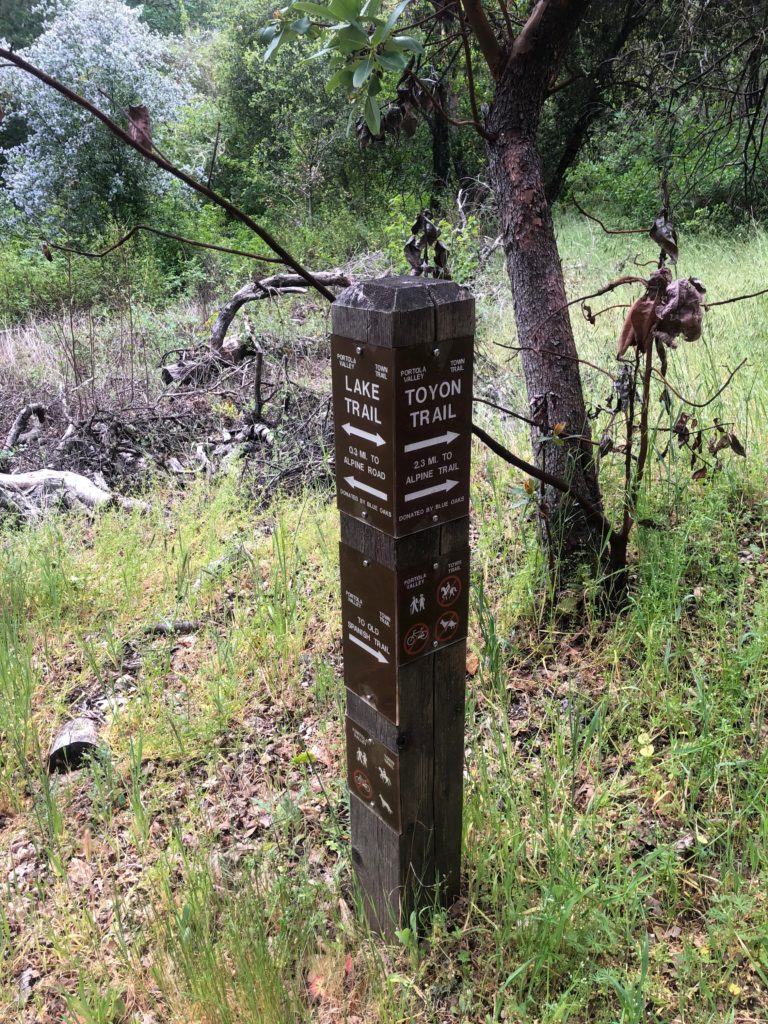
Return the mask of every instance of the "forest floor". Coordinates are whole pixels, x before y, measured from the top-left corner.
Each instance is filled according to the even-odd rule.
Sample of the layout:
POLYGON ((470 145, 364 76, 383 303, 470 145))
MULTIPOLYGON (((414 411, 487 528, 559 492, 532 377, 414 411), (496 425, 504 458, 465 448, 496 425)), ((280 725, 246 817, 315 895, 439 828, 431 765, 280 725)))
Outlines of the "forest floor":
MULTIPOLYGON (((700 419, 732 424, 748 454, 723 458, 723 471, 692 482, 689 454, 674 447, 654 465, 632 551, 631 597, 622 613, 604 617, 594 582, 573 583, 553 600, 523 478, 479 445, 474 452, 472 487, 473 555, 466 740, 463 885, 459 902, 426 921, 413 918, 390 945, 369 934, 362 920, 352 877, 343 757, 343 698, 337 560, 338 526, 321 432, 311 460, 320 468, 280 490, 241 466, 180 481, 159 473, 144 485, 151 510, 50 514, 39 526, 0 528, 0 1017, 3 1024, 219 1024, 523 1022, 586 1024, 750 1024, 768 1020, 768 446, 766 439, 768 301, 764 298, 711 309, 701 340, 670 353, 669 377, 682 396, 702 403, 744 356, 749 362, 700 419), (85 711, 101 720, 104 749, 76 771, 48 776, 45 752, 63 722, 85 711), (177 619, 190 624, 182 635, 155 635, 146 628, 177 619)), ((479 281, 478 395, 525 413, 509 295, 499 266, 479 281)), ((758 290, 768 279, 768 237, 757 233, 743 239, 693 239, 683 250, 680 274, 701 277, 712 300, 758 290)), ((579 296, 632 269, 630 243, 566 223, 560 240, 570 294, 579 296)), ((326 317, 297 300, 286 313, 258 312, 274 335, 310 337, 291 379, 318 392, 328 388, 326 317)), ((574 311, 581 353, 610 367, 623 311, 614 309, 591 325, 574 311)), ((523 455, 528 445, 523 424, 479 404, 475 414, 523 455)), ((653 409, 657 443, 686 407, 674 395, 671 411, 653 409)), ((222 431, 237 414, 225 395, 207 409, 222 431)), ((603 467, 609 507, 620 497, 609 458, 603 467)), ((586 368, 585 387, 604 400, 605 377, 586 368)), ((54 370, 46 358, 28 380, 29 394, 54 370)))

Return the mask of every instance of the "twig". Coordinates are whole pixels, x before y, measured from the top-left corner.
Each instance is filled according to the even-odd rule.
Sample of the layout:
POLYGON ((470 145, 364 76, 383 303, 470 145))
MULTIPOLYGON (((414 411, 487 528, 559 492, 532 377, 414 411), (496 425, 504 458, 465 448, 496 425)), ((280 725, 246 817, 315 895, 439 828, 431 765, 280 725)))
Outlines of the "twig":
POLYGON ((608 377, 611 381, 615 381, 614 376, 608 370, 581 357, 569 355, 549 346, 536 349, 532 346, 513 346, 496 341, 492 343, 497 346, 514 352, 531 351, 543 351, 553 355, 588 367, 608 377))
POLYGON ((606 234, 616 235, 631 234, 639 234, 648 235, 648 230, 644 228, 640 229, 610 229, 606 227, 600 219, 595 216, 590 214, 582 208, 575 198, 572 198, 572 202, 583 216, 599 225, 606 234))
POLYGON ((707 310, 713 307, 732 303, 760 296, 764 294, 768 293, 768 288, 766 288, 754 293, 747 294, 713 302, 708 302, 703 306, 707 310))
POLYGON ((47 242, 48 248, 93 259, 102 259, 131 240, 140 230, 162 237, 171 239, 187 245, 252 259, 260 262, 283 265, 284 261, 277 257, 271 257, 187 238, 171 232, 151 227, 146 225, 138 224, 133 227, 115 243, 100 252, 93 252, 52 242, 47 242))
POLYGON ((708 406, 726 390, 737 373, 744 367, 747 362, 747 356, 741 362, 728 376, 726 380, 721 386, 709 399, 704 402, 700 403, 687 399, 662 375, 660 371, 654 369, 654 373, 659 380, 668 388, 685 404, 691 407, 700 409, 708 406))

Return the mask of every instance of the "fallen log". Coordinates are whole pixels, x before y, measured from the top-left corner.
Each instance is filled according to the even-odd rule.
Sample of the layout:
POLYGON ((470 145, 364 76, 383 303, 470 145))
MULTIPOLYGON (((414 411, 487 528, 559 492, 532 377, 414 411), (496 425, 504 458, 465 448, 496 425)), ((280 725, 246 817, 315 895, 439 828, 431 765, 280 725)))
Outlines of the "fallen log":
POLYGON ((86 753, 96 751, 100 745, 98 724, 90 718, 80 717, 67 722, 53 739, 47 758, 47 769, 49 773, 74 770, 80 767, 86 753))
POLYGON ((38 520, 51 505, 60 502, 69 508, 78 507, 94 508, 100 506, 116 505, 129 510, 136 508, 146 511, 149 507, 146 503, 123 496, 98 486, 87 478, 73 472, 44 469, 36 471, 14 474, 0 473, 0 507, 32 520, 38 520))

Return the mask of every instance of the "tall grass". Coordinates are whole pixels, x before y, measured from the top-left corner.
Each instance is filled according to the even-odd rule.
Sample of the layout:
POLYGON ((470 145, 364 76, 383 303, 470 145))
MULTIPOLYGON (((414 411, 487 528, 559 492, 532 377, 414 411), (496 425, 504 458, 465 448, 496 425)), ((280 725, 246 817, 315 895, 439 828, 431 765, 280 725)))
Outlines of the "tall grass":
MULTIPOLYGON (((371 936, 355 912, 343 778, 335 510, 322 494, 254 510, 233 480, 194 488, 169 511, 141 518, 110 510, 92 522, 72 516, 0 536, 0 863, 17 865, 0 878, 0 1020, 29 1020, 54 1008, 67 1021, 283 1022, 304 1020, 522 1022, 589 1024, 658 1021, 710 1024, 768 1018, 768 813, 765 691, 768 678, 768 528, 764 430, 768 369, 761 357, 768 303, 762 299, 711 310, 702 340, 671 353, 670 375, 680 393, 701 402, 745 354, 750 362, 706 413, 732 423, 749 451, 703 484, 690 481, 690 464, 677 453, 655 461, 643 501, 651 526, 638 529, 633 546, 631 603, 608 621, 588 583, 552 601, 536 539, 530 499, 519 476, 478 447, 473 472, 474 549, 470 648, 479 665, 468 681, 464 890, 458 907, 411 923, 390 947, 371 936), (89 687, 110 695, 105 737, 111 750, 74 775, 50 780, 42 769, 44 750, 57 725, 89 687), (142 640, 143 626, 173 616, 202 619, 202 629, 191 638, 142 640), (40 974, 26 1007, 17 1006, 19 977, 26 966, 40 974), (19 860, 28 839, 35 855, 19 860)), ((681 272, 703 278, 712 299, 758 289, 768 277, 768 242, 759 232, 743 240, 683 239, 681 272)), ((559 228, 571 295, 580 294, 626 271, 634 249, 568 221, 559 228)), ((516 364, 495 342, 512 343, 511 301, 499 268, 481 283, 479 351, 495 365, 494 380, 518 406, 524 401, 516 364)), ((580 348, 589 360, 610 362, 621 317, 609 312, 594 327, 576 320, 580 348)), ((523 452, 527 435, 499 418, 494 427, 523 452)), ((600 397, 605 379, 585 371, 588 393, 600 397)), ((608 472, 607 501, 617 498, 608 472)))

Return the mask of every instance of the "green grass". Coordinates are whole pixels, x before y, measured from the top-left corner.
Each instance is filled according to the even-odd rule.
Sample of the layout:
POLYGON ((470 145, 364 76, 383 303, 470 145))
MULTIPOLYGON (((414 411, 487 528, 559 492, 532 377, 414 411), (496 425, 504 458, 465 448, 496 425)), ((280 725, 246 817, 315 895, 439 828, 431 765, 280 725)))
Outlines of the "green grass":
MULTIPOLYGON (((478 446, 473 467, 474 553, 470 647, 479 664, 468 680, 464 892, 458 906, 427 921, 414 918, 390 947, 369 935, 356 912, 343 781, 336 513, 327 495, 315 493, 257 510, 232 480, 199 487, 146 517, 110 511, 91 521, 68 515, 0 538, 0 1021, 169 1022, 211 1024, 308 1021, 626 1024, 653 1021, 687 1024, 760 1021, 768 1016, 768 723, 768 503, 764 430, 768 369, 762 359, 768 303, 762 299, 711 310, 702 340, 671 353, 670 377, 682 393, 702 401, 745 354, 750 363, 706 413, 733 424, 749 451, 705 483, 691 483, 688 459, 655 460, 643 510, 659 527, 638 529, 632 548, 632 593, 628 609, 606 621, 589 583, 552 600, 522 478, 478 446), (47 779, 41 763, 51 735, 84 693, 106 697, 108 749, 78 773, 47 779), (149 639, 140 630, 163 618, 200 619, 203 626, 190 637, 149 639), (18 980, 29 967, 36 973, 28 1003, 18 1006, 18 980)), ((702 277, 712 299, 759 289, 768 277, 768 241, 758 234, 744 240, 684 240, 682 273, 702 277)), ((567 221, 560 231, 571 294, 590 291, 628 269, 629 244, 567 221)), ((480 350, 511 403, 525 408, 517 364, 494 342, 512 342, 511 300, 498 267, 481 283, 480 350)), ((621 314, 576 322, 581 352, 609 365, 621 314)), ((526 434, 497 419, 494 429, 523 454, 526 434)), ((600 396, 605 380, 585 372, 587 389, 600 396)), ((619 497, 607 466, 608 500, 619 497)))

